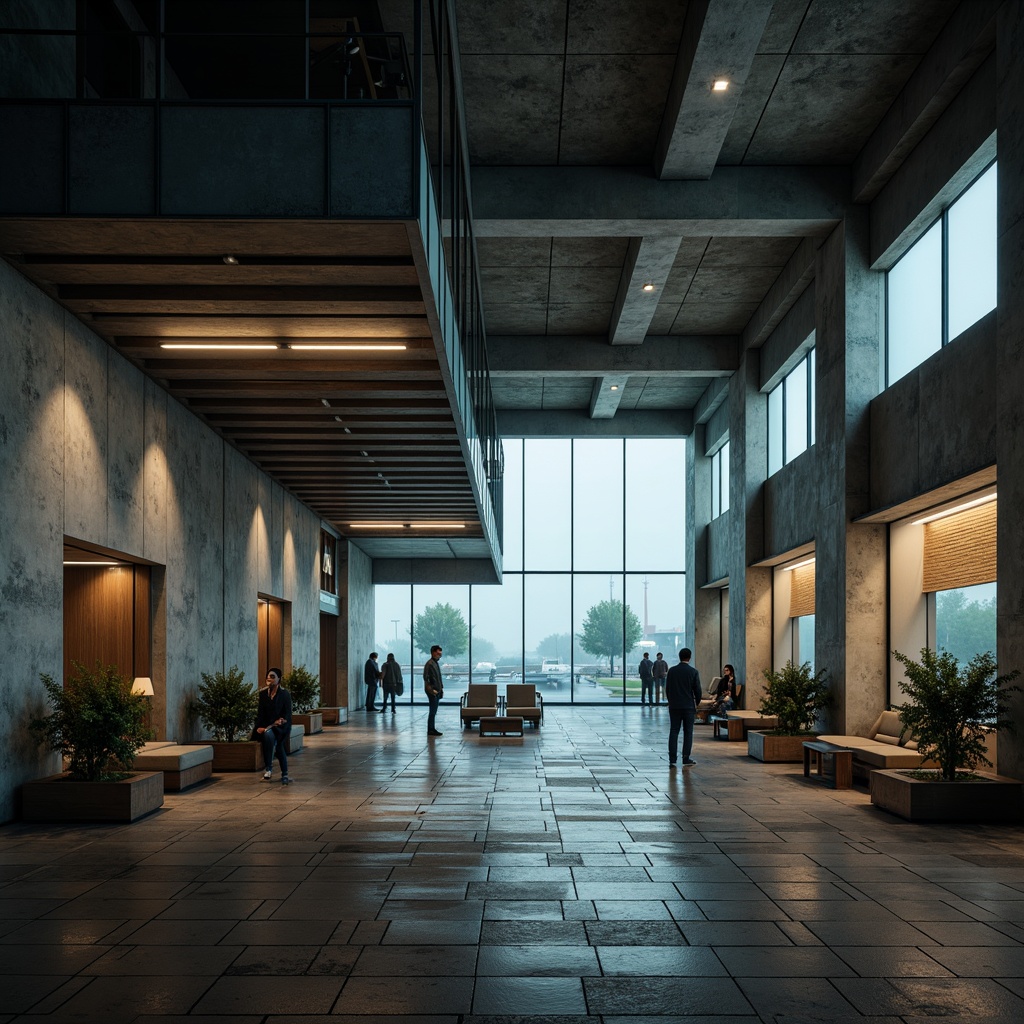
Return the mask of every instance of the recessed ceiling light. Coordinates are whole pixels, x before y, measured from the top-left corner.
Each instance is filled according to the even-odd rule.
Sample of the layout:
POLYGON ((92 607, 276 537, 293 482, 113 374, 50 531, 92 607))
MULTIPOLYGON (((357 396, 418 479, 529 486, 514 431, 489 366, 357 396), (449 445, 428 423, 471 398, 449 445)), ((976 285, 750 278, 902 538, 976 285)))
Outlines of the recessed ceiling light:
POLYGON ((405 343, 290 343, 288 347, 293 350, 302 351, 405 351, 407 347, 405 343))
POLYGON ((209 350, 228 351, 235 350, 239 351, 272 350, 277 350, 279 346, 273 343, 228 343, 206 342, 176 342, 172 343, 161 343, 159 348, 167 350, 209 350))
POLYGON ((411 528, 433 528, 456 529, 464 529, 466 524, 459 522, 412 522, 408 524, 411 528))
POLYGON ((239 265, 239 260, 237 256, 231 255, 224 255, 222 258, 223 262, 228 265, 239 265))
POLYGON ((354 522, 349 524, 349 528, 360 529, 404 529, 407 524, 399 522, 354 522))
POLYGON ((331 408, 331 404, 327 398, 321 398, 321 404, 327 408, 331 408))
POLYGON ((730 83, 729 79, 724 78, 720 78, 713 81, 712 90, 716 92, 723 92, 728 90, 730 83))
POLYGON ((642 290, 649 293, 655 291, 655 286, 652 282, 647 282, 642 286, 642 290))
POLYGON ((784 571, 790 571, 815 563, 816 558, 813 555, 795 563, 783 567, 784 571))
POLYGON ((914 520, 911 525, 923 525, 958 513, 978 506, 996 501, 997 493, 990 493, 974 499, 968 500, 950 507, 914 520))
POLYGON ((612 384, 614 385, 610 385, 610 390, 615 391, 619 390, 619 386, 612 384))

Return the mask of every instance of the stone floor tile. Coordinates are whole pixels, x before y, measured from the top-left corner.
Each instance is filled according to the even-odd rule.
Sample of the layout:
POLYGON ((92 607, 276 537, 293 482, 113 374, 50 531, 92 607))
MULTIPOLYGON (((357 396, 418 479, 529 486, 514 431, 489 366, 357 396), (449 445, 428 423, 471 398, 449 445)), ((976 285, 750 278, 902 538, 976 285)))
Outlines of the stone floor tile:
POLYGON ((938 947, 928 947, 928 954, 958 977, 988 978, 1024 978, 1024 946, 997 946, 993 945, 971 946, 945 946, 938 947))
POLYGON ((881 926, 876 922, 845 922, 837 920, 818 921, 805 921, 806 926, 824 942, 828 945, 856 945, 873 946, 883 939, 886 945, 897 945, 929 947, 938 943, 914 926, 903 922, 895 922, 881 926))
POLYGON ((597 951, 602 973, 607 976, 623 975, 633 977, 723 977, 728 974, 721 960, 714 951, 707 947, 663 946, 598 946, 597 951))
POLYGON ((195 1013, 221 1015, 258 1013, 271 1014, 324 1014, 330 1011, 342 987, 343 979, 334 977, 289 977, 286 982, 277 977, 247 977, 223 977, 215 982, 195 1005, 195 1013))
POLYGON ((187 1014, 216 980, 206 977, 132 976, 129 984, 124 977, 113 976, 97 977, 86 987, 66 1001, 60 1008, 60 1012, 68 1016, 113 1021, 130 1021, 143 1014, 187 1014))
POLYGON ((888 1013, 910 1016, 945 1017, 949 1015, 965 1015, 973 1017, 1024 1016, 1024 1000, 990 979, 934 978, 902 978, 889 980, 860 978, 856 979, 835 979, 834 985, 860 1012, 869 1015, 888 1013))
POLYGON ((778 900, 777 905, 791 919, 801 921, 846 921, 896 922, 898 918, 888 907, 869 901, 805 900, 778 900))
POLYGON ((534 944, 514 946, 482 946, 476 967, 476 974, 481 977, 505 976, 510 977, 570 976, 576 977, 601 975, 596 951, 593 947, 581 946, 547 946, 534 944))
POLYGON ((710 921, 698 922, 682 921, 679 926, 686 941, 691 945, 728 946, 787 946, 792 945, 787 936, 772 922, 726 921, 710 921))
POLYGON ((425 1007, 436 1015, 469 1013, 473 996, 474 979, 467 977, 448 978, 435 976, 408 978, 399 977, 349 978, 345 983, 340 996, 335 1003, 333 1013, 373 1015, 365 1019, 376 1021, 380 1016, 422 1013, 425 1007))
POLYGON ((11 975, 0 973, 0 990, 3 994, 2 1005, 5 1012, 13 1014, 26 1012, 38 1006, 41 1000, 58 989, 68 980, 70 976, 50 975, 11 975))
POLYGON ((588 945, 588 937, 586 929, 592 922, 567 921, 484 921, 480 937, 480 945, 507 945, 530 944, 570 945, 588 945))
POLYGON ((447 918, 474 919, 478 921, 482 918, 485 904, 481 900, 465 901, 388 900, 382 906, 378 914, 369 915, 393 920, 432 919, 447 918))
POLYGON ((981 922, 917 921, 914 926, 926 935, 945 946, 1021 946, 1017 940, 981 922))
MULTIPOLYGON (((110 947, 98 944, 62 944, 14 945, 3 947, 0 957, 3 965, 3 973, 15 977, 23 975, 49 975, 72 976, 84 971, 104 956, 110 947)), ((0 989, 0 1007, 4 1004, 2 988, 0 989)))
POLYGON ((593 905, 599 920, 672 920, 672 916, 664 902, 658 902, 643 900, 636 901, 599 899, 594 901, 593 905))
POLYGON ((673 1014, 682 1016, 732 1014, 742 1015, 751 1011, 751 1005, 737 985, 730 978, 677 977, 667 978, 634 978, 616 977, 583 979, 589 1011, 606 1017, 611 1014, 649 1014, 656 1015, 673 1014))
POLYGON ((854 976, 854 971, 831 950, 823 946, 811 947, 794 947, 722 946, 715 950, 730 976, 746 978, 764 977, 769 978, 826 978, 854 976))
POLYGON ((136 945, 113 947, 83 970, 84 975, 147 976, 217 976, 230 970, 231 966, 244 951, 244 947, 236 945, 171 945, 165 946, 136 945))
POLYGON ((475 947, 467 945, 450 946, 436 945, 380 945, 365 947, 351 971, 352 977, 388 977, 395 976, 430 977, 442 973, 446 976, 473 976, 476 970, 477 952, 475 947))
MULTIPOLYGON (((845 1016, 855 1016, 858 1011, 826 978, 759 978, 737 978, 736 983, 754 1009, 764 1021, 771 1021, 785 1014, 802 1021, 832 1021, 845 1016)), ((854 982, 861 979, 847 979, 854 982)))
POLYGON ((679 926, 673 922, 663 921, 589 921, 584 923, 589 943, 596 946, 655 945, 687 945, 679 926))
POLYGON ((588 1011, 580 978, 556 977, 490 977, 478 979, 473 998, 473 1015, 500 1014, 506 1015, 513 1009, 517 1017, 527 1017, 534 1015, 584 1014, 588 1011))
POLYGON ((562 901, 562 915, 565 920, 596 920, 598 915, 594 905, 591 901, 579 900, 581 901, 562 901))
POLYGON ((435 942, 444 945, 476 945, 480 942, 481 925, 479 921, 471 919, 459 919, 455 920, 401 920, 388 922, 386 931, 381 941, 381 945, 421 945, 435 942))
POLYGON ((785 904, 779 905, 770 900, 735 901, 712 899, 697 900, 697 905, 706 919, 714 921, 733 920, 760 921, 784 921, 792 919, 784 908, 785 904))
POLYGON ((555 900, 546 901, 508 900, 487 900, 483 912, 483 920, 563 920, 562 902, 555 900))
POLYGON ((322 945, 330 939, 336 925, 331 921, 299 922, 244 921, 233 925, 220 941, 225 945, 240 946, 265 945, 269 946, 314 944, 322 945))

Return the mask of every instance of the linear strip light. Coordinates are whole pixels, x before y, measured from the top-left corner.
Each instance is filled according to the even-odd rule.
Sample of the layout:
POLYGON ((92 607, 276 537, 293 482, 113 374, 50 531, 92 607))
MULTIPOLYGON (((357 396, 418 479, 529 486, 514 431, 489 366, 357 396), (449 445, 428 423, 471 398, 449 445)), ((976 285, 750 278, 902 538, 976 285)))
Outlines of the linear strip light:
POLYGON ((912 525, 923 525, 952 515, 957 513, 995 501, 997 497, 997 493, 991 493, 968 501, 912 521, 912 525))
POLYGON ((432 529, 436 528, 453 529, 466 529, 466 524, 462 522, 452 522, 433 521, 429 522, 354 522, 348 524, 351 529, 432 529))
POLYGON ((427 528, 464 529, 467 524, 459 522, 441 522, 435 521, 433 522, 413 522, 409 523, 410 528, 427 528))
POLYGON ((298 351, 403 351, 407 350, 407 345, 402 343, 289 343, 287 348, 298 351))
POLYGON ((263 350, 277 350, 279 346, 273 343, 218 343, 206 342, 186 343, 176 342, 174 343, 161 343, 160 348, 168 350, 236 350, 240 351, 263 350))
POLYGON ((791 571, 813 563, 816 561, 815 555, 798 562, 784 567, 782 571, 791 571))
POLYGON ((398 522, 355 522, 349 524, 349 527, 355 529, 405 529, 407 524, 398 522))
POLYGON ((116 561, 91 561, 65 560, 63 563, 64 566, 71 566, 78 567, 82 566, 103 567, 113 568, 127 565, 128 563, 116 561))

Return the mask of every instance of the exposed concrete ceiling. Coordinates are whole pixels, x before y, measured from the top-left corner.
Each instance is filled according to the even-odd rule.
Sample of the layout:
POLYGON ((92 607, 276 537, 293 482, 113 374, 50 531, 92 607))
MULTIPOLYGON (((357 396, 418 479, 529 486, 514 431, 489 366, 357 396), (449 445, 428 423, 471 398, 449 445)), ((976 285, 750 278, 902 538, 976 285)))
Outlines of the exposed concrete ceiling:
MULTIPOLYGON (((509 0, 456 0, 482 289, 496 405, 504 411, 579 412, 596 418, 621 417, 624 411, 693 410, 721 398, 721 387, 696 373, 672 374, 642 357, 672 337, 719 336, 758 345, 807 284, 808 259, 849 202, 869 199, 894 169, 954 89, 988 52, 992 1, 898 0, 509 0), (552 372, 548 350, 574 358, 581 338, 627 349, 627 362, 613 366, 583 365, 570 377, 552 372), (731 89, 718 97, 709 90, 711 77, 729 77, 731 89), (511 343, 517 336, 529 341, 527 362, 511 343), (638 291, 649 280, 657 286, 652 294, 638 291)), ((530 420, 506 415, 501 422, 523 428, 530 420)), ((541 430, 569 420, 547 417, 541 430)))

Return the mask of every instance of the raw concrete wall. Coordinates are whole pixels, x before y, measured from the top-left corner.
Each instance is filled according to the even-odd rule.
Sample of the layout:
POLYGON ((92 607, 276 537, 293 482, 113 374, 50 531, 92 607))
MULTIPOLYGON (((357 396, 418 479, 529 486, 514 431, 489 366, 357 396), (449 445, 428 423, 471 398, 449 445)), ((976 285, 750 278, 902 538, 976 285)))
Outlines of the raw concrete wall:
POLYGON ((817 474, 818 470, 817 445, 813 445, 767 479, 764 489, 764 551, 765 557, 781 555, 814 539, 816 527, 817 505, 813 498, 818 485, 817 474))
POLYGON ((345 568, 347 620, 348 705, 351 710, 365 706, 366 691, 363 681, 363 671, 365 663, 376 642, 374 625, 375 611, 372 559, 356 546, 348 543, 345 568))
POLYGON ((0 678, 0 708, 8 725, 0 774, 0 821, 16 816, 16 790, 22 782, 60 769, 59 757, 39 750, 26 729, 29 718, 44 711, 39 673, 61 677, 63 654, 63 543, 65 536, 153 563, 153 631, 154 727, 159 737, 199 738, 202 728, 187 721, 184 707, 201 674, 237 664, 253 682, 257 672, 257 595, 261 592, 290 603, 291 662, 317 666, 319 654, 317 553, 320 520, 87 329, 5 264, 0 262, 0 343, 5 371, 0 377, 0 473, 6 484, 0 540, 0 641, 12 670, 0 678))
POLYGON ((995 310, 871 401, 871 509, 885 508, 934 489, 996 462, 996 315, 995 310))

